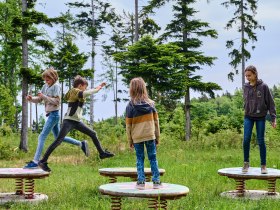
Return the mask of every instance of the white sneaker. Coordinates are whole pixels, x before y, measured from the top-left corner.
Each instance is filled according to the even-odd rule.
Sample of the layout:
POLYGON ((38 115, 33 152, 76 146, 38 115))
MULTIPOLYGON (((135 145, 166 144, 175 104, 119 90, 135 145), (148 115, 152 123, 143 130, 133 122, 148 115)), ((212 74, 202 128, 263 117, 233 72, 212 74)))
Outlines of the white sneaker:
POLYGON ((242 170, 243 173, 247 173, 249 169, 249 162, 244 162, 244 164, 242 170))
POLYGON ((144 190, 145 188, 145 182, 143 181, 137 181, 136 186, 136 188, 140 190, 144 190))
POLYGON ((266 165, 261 165, 261 174, 267 174, 268 173, 267 170, 266 165))

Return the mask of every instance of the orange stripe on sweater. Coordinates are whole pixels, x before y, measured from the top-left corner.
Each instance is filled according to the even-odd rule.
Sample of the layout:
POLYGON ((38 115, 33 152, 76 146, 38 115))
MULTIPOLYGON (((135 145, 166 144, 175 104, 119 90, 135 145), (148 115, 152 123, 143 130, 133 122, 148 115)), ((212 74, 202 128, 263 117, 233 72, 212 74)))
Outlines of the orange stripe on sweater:
POLYGON ((126 117, 126 124, 135 124, 148 121, 157 120, 158 116, 158 114, 156 113, 149 113, 151 114, 147 114, 140 116, 132 118, 130 118, 126 117))

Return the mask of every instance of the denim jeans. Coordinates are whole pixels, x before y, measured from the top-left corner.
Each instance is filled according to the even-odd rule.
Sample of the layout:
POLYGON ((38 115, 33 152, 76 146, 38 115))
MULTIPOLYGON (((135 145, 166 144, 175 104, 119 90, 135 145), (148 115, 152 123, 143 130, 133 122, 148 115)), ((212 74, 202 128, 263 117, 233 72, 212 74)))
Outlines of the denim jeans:
POLYGON ((266 165, 266 146, 264 137, 265 131, 265 119, 263 120, 253 120, 246 117, 244 119, 244 133, 243 146, 244 158, 244 162, 249 162, 250 143, 252 134, 254 123, 256 124, 257 138, 258 143, 260 152, 261 165, 266 165))
MULTIPOLYGON (((59 111, 54 111, 49 114, 49 115, 46 122, 45 123, 43 129, 40 134, 38 138, 38 143, 36 151, 34 158, 34 161, 38 162, 40 159, 41 154, 44 146, 45 141, 49 133, 52 131, 53 134, 55 139, 56 139, 59 133, 60 128, 59 127, 59 117, 60 119, 59 111)), ((81 142, 77 140, 70 137, 65 137, 64 140, 66 142, 74 145, 81 146, 81 142)))
POLYGON ((160 181, 160 176, 158 168, 158 162, 156 158, 156 147, 155 140, 150 140, 148 141, 147 141, 139 143, 134 143, 134 147, 136 152, 137 163, 136 161, 137 167, 138 182, 139 181, 145 181, 144 164, 145 155, 144 152, 144 145, 145 145, 150 163, 152 175, 152 181, 160 181))
POLYGON ((97 149, 99 153, 100 154, 104 153, 104 150, 103 150, 99 141, 97 137, 96 132, 84 124, 84 123, 76 121, 65 119, 67 120, 63 120, 63 122, 61 130, 57 138, 56 139, 49 147, 41 160, 41 162, 47 162, 49 157, 54 150, 60 145, 65 138, 65 137, 71 130, 75 129, 91 137, 93 142, 97 149))

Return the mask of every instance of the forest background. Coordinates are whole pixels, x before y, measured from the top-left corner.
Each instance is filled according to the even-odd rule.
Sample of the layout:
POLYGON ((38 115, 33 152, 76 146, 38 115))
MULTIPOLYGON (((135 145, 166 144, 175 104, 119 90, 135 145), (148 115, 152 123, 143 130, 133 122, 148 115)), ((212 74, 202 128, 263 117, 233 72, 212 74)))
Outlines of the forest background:
MULTIPOLYGON (((27 150, 27 138, 23 138, 26 133, 27 119, 29 118, 29 127, 38 133, 45 119, 42 114, 43 106, 27 104, 24 98, 26 94, 38 94, 42 85, 41 72, 50 65, 59 70, 62 91, 70 87, 71 81, 76 74, 82 74, 90 80, 93 87, 99 81, 106 81, 108 85, 102 100, 92 98, 85 113, 86 119, 93 126, 95 114, 94 109, 100 101, 102 102, 97 112, 102 119, 108 118, 108 113, 114 113, 115 124, 119 123, 117 118, 123 116, 125 104, 128 100, 127 85, 130 79, 135 76, 142 76, 146 81, 150 96, 156 101, 161 117, 162 130, 166 131, 172 127, 164 125, 172 119, 184 118, 176 134, 188 141, 194 133, 194 137, 223 129, 236 129, 241 133, 242 123, 242 87, 244 75, 242 73, 246 63, 252 63, 258 67, 260 76, 271 86, 277 107, 279 106, 279 88, 277 84, 277 66, 276 39, 277 31, 273 24, 277 19, 275 7, 270 0, 264 4, 260 3, 261 12, 258 17, 258 1, 227 1, 222 3, 215 1, 133 1, 128 4, 121 1, 110 4, 106 1, 61 2, 57 4, 41 1, 11 1, 1 1, 1 66, 1 101, 0 118, 2 133, 21 131, 20 149, 27 150), (227 22, 223 17, 230 12, 234 13, 227 22), (25 13, 20 12, 25 2, 27 6, 25 13), (27 45, 24 52, 23 42, 24 38, 27 45), (268 26, 260 25, 258 21, 265 22, 268 26), (175 118, 176 110, 181 114, 175 118), (114 106, 107 105, 112 101, 114 106), (221 39, 218 32, 223 35, 221 39), (215 30, 212 25, 220 30, 215 30), (228 49, 228 55, 224 54, 228 49)), ((62 102, 62 116, 65 108, 62 102)))
MULTIPOLYGON (((30 106, 24 99, 28 93, 36 95, 43 84, 40 73, 51 65, 59 71, 60 81, 64 93, 70 88, 73 77, 78 74, 85 76, 93 87, 101 81, 107 81, 107 89, 90 100, 85 111, 85 122, 96 130, 104 147, 116 153, 116 157, 110 161, 103 162, 94 157, 97 153, 91 146, 91 157, 85 158, 69 145, 62 145, 49 160, 54 173, 47 179, 39 183, 38 190, 49 195, 49 201, 35 206, 28 204, 6 204, 5 209, 109 209, 110 202, 108 198, 101 197, 97 189, 106 180, 98 175, 98 167, 135 166, 134 154, 130 152, 126 141, 124 111, 128 98, 128 82, 132 77, 141 76, 145 79, 150 96, 156 103, 156 107, 159 113, 161 130, 161 143, 158 148, 158 156, 160 167, 165 168, 167 172, 162 181, 187 185, 190 189, 190 195, 171 204, 170 209, 228 209, 230 204, 233 209, 266 209, 268 204, 271 209, 278 209, 278 202, 270 200, 251 202, 230 201, 219 197, 220 192, 233 188, 234 183, 217 175, 217 169, 224 167, 242 166, 243 109, 242 86, 244 77, 242 73, 245 65, 254 64, 258 68, 260 77, 268 84, 274 97, 277 111, 280 107, 279 66, 278 52, 279 46, 279 2, 271 0, 263 1, 246 0, 234 1, 155 0, 147 1, 118 0, 114 1, 97 0, 91 1, 69 1, 1 0, 0 5, 0 150, 1 167, 22 167, 25 161, 29 161, 35 152, 38 135, 45 121, 42 104, 30 106)), ((271 129, 269 115, 267 119, 266 140, 268 151, 268 167, 279 168, 279 141, 280 127, 271 129)), ((252 166, 259 166, 258 148, 254 132, 252 139, 252 166)), ((127 209, 145 209, 142 203, 135 201, 127 201, 127 209)), ((246 186, 256 189, 264 189, 263 183, 252 181, 246 186)), ((0 186, 1 192, 13 188, 13 184, 7 181, 0 186)), ((78 139, 89 139, 78 131, 69 134, 78 139)), ((50 135, 46 144, 50 144, 54 138, 50 135)), ((62 105, 62 116, 65 111, 65 101, 62 105)))

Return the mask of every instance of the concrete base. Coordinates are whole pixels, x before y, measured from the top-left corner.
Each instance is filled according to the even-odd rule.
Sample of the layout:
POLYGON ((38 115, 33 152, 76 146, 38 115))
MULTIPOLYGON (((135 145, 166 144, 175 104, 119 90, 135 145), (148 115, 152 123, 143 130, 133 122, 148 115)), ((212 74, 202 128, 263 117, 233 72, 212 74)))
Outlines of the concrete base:
POLYGON ((274 195, 269 195, 267 191, 259 190, 245 190, 244 195, 245 196, 240 196, 238 195, 236 190, 232 190, 234 191, 230 191, 224 192, 220 194, 222 197, 226 197, 236 199, 248 199, 252 200, 267 199, 280 199, 280 197, 279 193, 277 193, 274 195))
POLYGON ((27 202, 36 203, 45 200, 49 199, 48 198, 48 196, 44 194, 36 193, 34 193, 34 198, 32 199, 27 199, 23 196, 25 195, 17 195, 14 193, 0 193, 0 204, 3 204, 9 202, 27 202))

